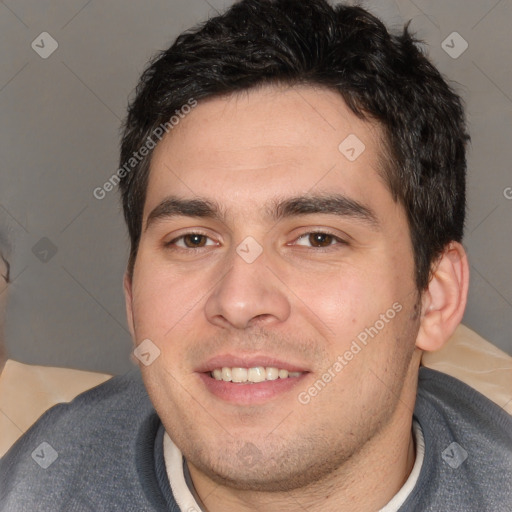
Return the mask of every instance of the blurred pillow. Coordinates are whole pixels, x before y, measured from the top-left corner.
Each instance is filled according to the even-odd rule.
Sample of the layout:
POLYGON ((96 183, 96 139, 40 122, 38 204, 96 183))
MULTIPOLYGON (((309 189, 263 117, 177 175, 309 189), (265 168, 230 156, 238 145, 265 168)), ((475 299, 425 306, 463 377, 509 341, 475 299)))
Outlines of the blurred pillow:
POLYGON ((496 347, 467 327, 461 324, 443 348, 435 352, 425 352, 422 357, 422 365, 453 376, 469 385, 512 414, 512 357, 496 347))
POLYGON ((64 368, 59 368, 27 365, 8 359, 0 376, 0 458, 15 441, 48 409, 57 403, 68 402, 82 392, 106 381, 110 375, 64 368))

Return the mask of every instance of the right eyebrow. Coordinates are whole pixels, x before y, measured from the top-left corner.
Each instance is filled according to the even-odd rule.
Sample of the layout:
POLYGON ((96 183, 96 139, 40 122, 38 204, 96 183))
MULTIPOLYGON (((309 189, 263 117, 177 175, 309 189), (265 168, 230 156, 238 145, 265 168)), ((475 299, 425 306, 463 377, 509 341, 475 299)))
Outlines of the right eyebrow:
POLYGON ((177 216, 181 216, 216 219, 221 220, 224 216, 221 209, 218 204, 204 199, 183 199, 171 196, 163 199, 149 214, 146 222, 145 231, 154 223, 161 220, 167 220, 177 216))

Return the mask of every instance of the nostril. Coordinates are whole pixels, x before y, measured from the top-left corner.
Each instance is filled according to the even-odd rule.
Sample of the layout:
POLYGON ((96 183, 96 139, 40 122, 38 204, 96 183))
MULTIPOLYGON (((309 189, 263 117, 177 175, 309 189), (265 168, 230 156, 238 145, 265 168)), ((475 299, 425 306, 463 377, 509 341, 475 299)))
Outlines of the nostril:
POLYGON ((247 327, 264 325, 270 323, 268 322, 272 322, 275 318, 273 315, 269 314, 260 314, 255 316, 248 322, 248 323, 247 327))

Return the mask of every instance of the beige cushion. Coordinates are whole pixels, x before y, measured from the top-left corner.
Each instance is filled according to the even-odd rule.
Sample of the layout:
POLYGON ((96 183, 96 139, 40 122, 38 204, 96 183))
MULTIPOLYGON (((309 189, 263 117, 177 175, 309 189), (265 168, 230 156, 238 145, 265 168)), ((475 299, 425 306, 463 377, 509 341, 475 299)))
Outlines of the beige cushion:
POLYGON ((512 357, 493 345, 464 325, 459 325, 454 334, 440 351, 432 352, 424 352, 422 359, 422 365, 453 376, 474 388, 511 414, 512 414, 512 357))
MULTIPOLYGON (((42 413, 57 403, 68 402, 82 392, 106 381, 110 375, 63 368, 57 368, 27 365, 9 359, 0 377, 0 457, 37 420, 42 413)), ((495 347, 467 327, 460 325, 442 350, 432 353, 424 353, 422 360, 423 365, 451 375, 473 387, 512 414, 512 357, 495 347)))
POLYGON ((110 375, 70 369, 27 365, 9 359, 0 375, 0 457, 4 454, 9 448, 45 411, 57 403, 68 402, 82 392, 106 381, 110 375))

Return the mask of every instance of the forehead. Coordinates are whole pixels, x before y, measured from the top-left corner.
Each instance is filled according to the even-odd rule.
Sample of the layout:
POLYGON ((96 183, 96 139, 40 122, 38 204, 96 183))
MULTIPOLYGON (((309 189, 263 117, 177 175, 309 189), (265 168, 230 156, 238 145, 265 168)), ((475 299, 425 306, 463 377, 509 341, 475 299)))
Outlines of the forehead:
POLYGON ((164 195, 213 197, 227 206, 265 204, 270 195, 297 195, 314 192, 331 193, 333 189, 350 196, 364 196, 377 186, 381 194, 388 192, 382 181, 380 169, 383 151, 382 134, 380 127, 373 123, 360 119, 349 110, 339 93, 327 89, 308 86, 294 87, 272 86, 201 101, 157 146, 152 157, 145 210, 145 217, 164 195))

